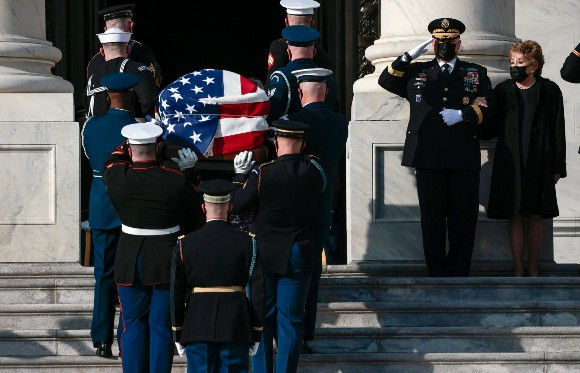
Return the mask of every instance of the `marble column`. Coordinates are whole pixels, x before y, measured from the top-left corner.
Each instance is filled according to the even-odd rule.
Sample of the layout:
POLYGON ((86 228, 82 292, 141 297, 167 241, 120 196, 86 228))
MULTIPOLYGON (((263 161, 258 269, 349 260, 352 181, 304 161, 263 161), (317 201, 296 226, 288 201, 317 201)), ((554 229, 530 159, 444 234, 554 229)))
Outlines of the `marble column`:
POLYGON ((0 194, 2 198, 0 209, 0 262, 77 262, 79 255, 79 143, 78 123, 74 122, 73 88, 70 83, 52 74, 51 69, 61 58, 61 52, 46 40, 44 0, 0 0, 0 171, 0 194))
MULTIPOLYGON (((366 56, 375 67, 375 72, 357 81, 354 86, 354 95, 347 153, 347 210, 348 262, 377 261, 422 262, 423 256, 420 217, 413 169, 401 166, 401 158, 410 108, 405 100, 382 89, 377 83, 379 75, 393 60, 430 37, 427 26, 432 19, 447 17, 459 19, 466 25, 466 31, 462 36, 461 59, 486 66, 493 84, 508 78, 509 64, 506 57, 507 51, 513 42, 518 40, 515 35, 515 0, 444 0, 440 1, 424 0, 382 0, 381 5, 381 27, 380 38, 366 50, 366 56)), ((480 213, 473 259, 481 261, 512 260, 505 221, 489 220, 485 216, 494 143, 482 143, 482 163, 480 197, 480 213)), ((545 231, 547 249, 543 251, 543 260, 549 260, 553 257, 552 230, 549 224, 545 231)), ((421 57, 418 61, 434 59, 433 50, 429 46, 429 52, 421 57)))

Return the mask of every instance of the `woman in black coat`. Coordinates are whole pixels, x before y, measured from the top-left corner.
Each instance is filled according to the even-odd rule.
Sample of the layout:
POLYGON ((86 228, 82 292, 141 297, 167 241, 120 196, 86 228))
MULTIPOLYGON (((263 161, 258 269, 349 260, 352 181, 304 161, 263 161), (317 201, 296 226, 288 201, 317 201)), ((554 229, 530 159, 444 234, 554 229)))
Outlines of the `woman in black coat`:
POLYGON ((562 94, 559 88, 554 82, 541 77, 544 60, 540 44, 530 40, 514 44, 509 51, 511 79, 498 84, 494 90, 498 104, 497 116, 491 125, 492 137, 497 136, 497 142, 495 150, 487 215, 493 219, 509 219, 509 234, 515 267, 514 276, 523 277, 523 253, 526 234, 528 251, 528 270, 531 277, 538 277, 538 261, 543 235, 543 219, 552 218, 559 215, 555 186, 560 178, 566 177, 565 146, 565 126, 562 94))

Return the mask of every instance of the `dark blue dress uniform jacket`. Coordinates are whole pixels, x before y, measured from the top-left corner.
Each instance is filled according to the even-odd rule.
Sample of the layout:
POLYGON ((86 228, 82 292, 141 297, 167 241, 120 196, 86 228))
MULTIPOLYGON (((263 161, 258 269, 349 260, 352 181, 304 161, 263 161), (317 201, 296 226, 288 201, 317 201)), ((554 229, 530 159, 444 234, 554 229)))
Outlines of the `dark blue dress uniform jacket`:
MULTIPOLYGON (((185 170, 188 176, 178 170, 165 167, 156 161, 140 162, 132 162, 127 152, 127 145, 123 143, 107 160, 105 166, 104 179, 111 201, 123 224, 133 228, 148 229, 162 229, 174 227, 194 218, 201 205, 201 196, 196 186, 199 181, 197 173, 193 168, 185 170)), ((115 280, 120 285, 133 285, 137 259, 141 258, 140 266, 141 280, 146 285, 169 282, 173 250, 179 233, 156 236, 139 236, 121 233, 115 259, 115 280)))
POLYGON ((578 44, 574 50, 569 54, 564 63, 560 71, 561 77, 566 81, 572 83, 580 83, 580 44, 578 44))
MULTIPOLYGON (((267 119, 269 123, 273 120, 277 120, 286 115, 300 110, 302 106, 299 98, 297 78, 291 73, 293 71, 310 68, 316 68, 320 67, 311 59, 307 58, 300 58, 289 62, 288 64, 272 74, 268 83, 268 94, 270 98, 271 107, 267 119)), ((336 81, 329 75, 327 82, 327 87, 329 91, 325 101, 330 108, 335 108, 337 104, 337 88, 336 81)))
MULTIPOLYGON (((135 40, 129 40, 129 53, 127 58, 146 66, 155 78, 159 72, 156 71, 154 63, 155 59, 154 53, 151 48, 135 40)), ((87 66, 87 79, 95 73, 101 64, 105 62, 104 55, 99 52, 95 54, 87 66)))
POLYGON ((305 123, 311 127, 304 134, 305 147, 304 153, 313 155, 319 158, 325 166, 325 172, 329 185, 322 194, 316 212, 315 224, 330 226, 332 221, 332 208, 334 191, 331 184, 334 178, 339 160, 344 152, 348 135, 348 123, 345 117, 341 114, 335 112, 331 109, 323 102, 314 102, 306 105, 299 111, 288 116, 289 120, 305 123))
POLYGON ((175 331, 175 340, 184 344, 196 342, 247 342, 251 344, 260 340, 264 307, 264 285, 259 254, 257 249, 250 279, 249 276, 254 248, 253 240, 248 233, 234 229, 226 221, 214 220, 208 222, 201 228, 180 239, 174 252, 171 281, 171 294, 172 324, 175 331), (250 280, 251 302, 243 292, 219 292, 191 293, 194 287, 221 287, 238 286, 245 289, 250 280))
POLYGON ((112 229, 121 226, 121 222, 111 202, 103 180, 103 170, 106 158, 126 139, 121 134, 122 127, 136 122, 134 116, 130 111, 112 108, 104 115, 96 117, 90 117, 85 123, 82 132, 82 145, 86 155, 90 163, 93 173, 90 195, 89 210, 89 223, 92 228, 99 229, 112 229))
POLYGON ((118 57, 105 62, 99 65, 95 72, 88 79, 85 94, 85 107, 87 112, 87 116, 102 115, 108 110, 107 94, 105 90, 101 85, 100 80, 105 76, 111 73, 120 72, 128 72, 137 75, 140 79, 139 84, 133 88, 134 94, 133 104, 136 118, 144 117, 147 115, 153 116, 155 103, 157 98, 157 90, 152 72, 143 64, 122 57, 118 57), (94 102, 91 109, 91 99, 94 95, 94 102))
MULTIPOLYGON (((288 50, 288 45, 286 39, 282 38, 273 41, 270 45, 268 57, 268 70, 266 80, 266 87, 267 89, 271 74, 275 71, 287 65, 289 61, 288 50)), ((317 43, 315 46, 316 53, 313 59, 314 63, 319 67, 334 70, 331 60, 326 51, 317 43)))
POLYGON ((408 63, 398 58, 379 76, 379 85, 388 91, 408 100, 410 107, 410 117, 407 129, 402 161, 402 166, 431 169, 453 170, 479 170, 481 166, 480 147, 478 135, 478 126, 486 125, 485 121, 491 118, 496 107, 496 103, 486 69, 480 65, 457 60, 453 70, 447 79, 443 78, 440 67, 436 59, 426 62, 408 63), (451 126, 446 125, 439 113, 444 109, 461 109, 464 121, 451 126), (473 103, 477 96, 486 97, 488 108, 473 103))
POLYGON ((279 157, 275 160, 261 165, 251 171, 244 184, 244 174, 236 174, 234 181, 239 186, 232 194, 233 213, 248 211, 257 205, 257 212, 253 228, 262 258, 262 265, 265 272, 285 275, 287 271, 292 246, 295 242, 299 244, 307 271, 312 271, 315 260, 315 252, 313 238, 313 214, 321 192, 324 188, 326 183, 326 177, 322 168, 318 168, 312 161, 315 157, 304 157, 299 154, 287 154, 279 157))

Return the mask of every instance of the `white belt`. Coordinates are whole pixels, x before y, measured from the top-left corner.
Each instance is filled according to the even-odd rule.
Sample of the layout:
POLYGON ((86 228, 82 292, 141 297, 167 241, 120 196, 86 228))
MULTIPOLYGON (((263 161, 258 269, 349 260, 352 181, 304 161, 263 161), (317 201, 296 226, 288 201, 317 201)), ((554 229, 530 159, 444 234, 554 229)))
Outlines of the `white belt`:
POLYGON ((122 225, 122 232, 132 235, 141 236, 151 236, 166 235, 178 232, 180 229, 179 225, 170 228, 156 229, 147 229, 135 228, 124 225, 122 225))

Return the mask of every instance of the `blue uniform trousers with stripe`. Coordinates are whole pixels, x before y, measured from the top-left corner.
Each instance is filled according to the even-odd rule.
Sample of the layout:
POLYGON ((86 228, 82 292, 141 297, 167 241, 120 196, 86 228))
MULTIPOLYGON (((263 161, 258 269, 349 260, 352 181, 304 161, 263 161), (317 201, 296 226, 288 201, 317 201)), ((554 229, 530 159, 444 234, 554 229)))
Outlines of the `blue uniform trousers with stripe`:
POLYGON ((221 343, 215 342, 208 342, 204 343, 200 342, 189 344, 185 347, 187 360, 187 373, 206 373, 210 372, 221 373, 247 373, 249 369, 249 343, 225 342, 221 343))
POLYGON ((276 373, 292 373, 297 371, 302 342, 302 336, 304 329, 303 323, 305 311, 305 306, 311 274, 305 270, 299 246, 295 243, 291 253, 288 271, 286 275, 281 275, 265 273, 266 303, 264 325, 261 343, 257 352, 252 358, 252 373, 273 373, 273 339, 277 332, 278 340, 278 350, 276 358, 276 373))
POLYGON ((134 284, 130 286, 118 286, 121 303, 121 310, 123 318, 123 332, 121 342, 123 372, 128 373, 140 373, 151 372, 160 373, 171 372, 175 347, 171 327, 170 304, 170 283, 147 285, 141 284, 139 266, 137 266, 134 284))

